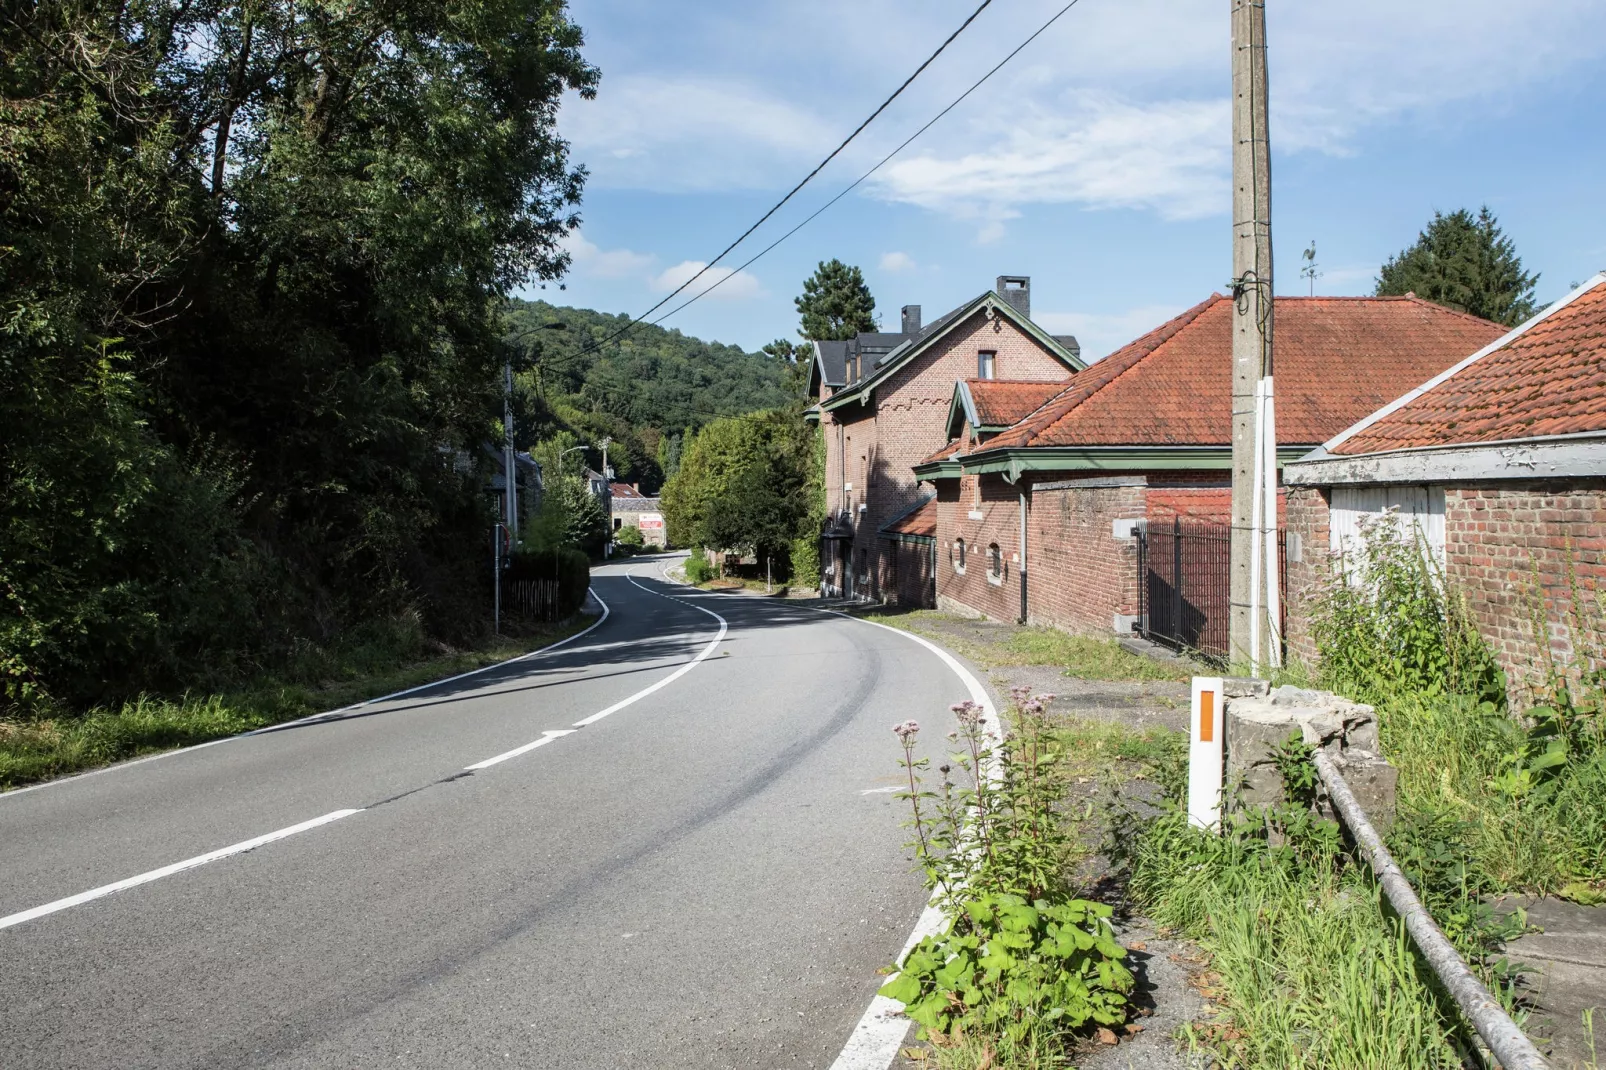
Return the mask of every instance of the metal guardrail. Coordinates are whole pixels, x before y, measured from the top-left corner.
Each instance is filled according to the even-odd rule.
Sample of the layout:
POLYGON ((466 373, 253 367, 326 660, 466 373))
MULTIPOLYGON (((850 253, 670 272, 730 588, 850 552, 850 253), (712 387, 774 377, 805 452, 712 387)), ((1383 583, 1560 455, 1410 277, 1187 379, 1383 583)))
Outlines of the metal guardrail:
POLYGON ((1384 891, 1430 967, 1505 1070, 1551 1070, 1551 1066, 1461 958, 1419 899, 1336 767, 1327 756, 1318 750, 1312 758, 1334 805, 1368 859, 1384 891))

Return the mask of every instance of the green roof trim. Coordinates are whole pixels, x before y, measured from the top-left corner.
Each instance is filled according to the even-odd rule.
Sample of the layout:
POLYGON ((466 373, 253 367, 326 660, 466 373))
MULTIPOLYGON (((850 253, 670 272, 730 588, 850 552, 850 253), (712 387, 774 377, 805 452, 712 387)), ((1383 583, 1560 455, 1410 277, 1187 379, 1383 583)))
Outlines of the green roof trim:
MULTIPOLYGON (((959 459, 956 466, 965 474, 1002 474, 1007 482, 1015 482, 1025 472, 1082 470, 1103 471, 1206 469, 1230 470, 1232 463, 1231 449, 1227 446, 1089 446, 1085 447, 1033 447, 982 451, 959 459)), ((1278 447, 1279 464, 1291 463, 1308 453, 1312 447, 1305 445, 1287 445, 1278 447)), ((916 467, 916 474, 935 465, 916 467)))
POLYGON ((942 479, 959 478, 963 473, 962 465, 959 461, 952 459, 944 460, 917 465, 912 468, 918 480, 927 481, 942 479))

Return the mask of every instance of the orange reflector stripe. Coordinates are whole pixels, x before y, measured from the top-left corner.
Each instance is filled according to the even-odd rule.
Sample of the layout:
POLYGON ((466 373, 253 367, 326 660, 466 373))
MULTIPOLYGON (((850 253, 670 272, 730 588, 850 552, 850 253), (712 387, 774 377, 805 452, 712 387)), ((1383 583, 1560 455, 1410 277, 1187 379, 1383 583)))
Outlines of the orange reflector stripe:
POLYGON ((1199 737, 1201 742, 1213 742, 1213 729, 1214 713, 1213 708, 1215 692, 1207 690, 1200 691, 1200 710, 1199 737))

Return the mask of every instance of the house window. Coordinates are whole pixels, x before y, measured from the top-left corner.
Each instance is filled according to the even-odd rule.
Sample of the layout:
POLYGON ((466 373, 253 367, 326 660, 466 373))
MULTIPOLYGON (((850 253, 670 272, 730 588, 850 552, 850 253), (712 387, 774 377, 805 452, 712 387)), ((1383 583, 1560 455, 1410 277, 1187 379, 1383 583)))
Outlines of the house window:
POLYGON ((622 518, 615 517, 613 520, 613 528, 616 532, 622 528, 622 518))
POLYGON ((868 582, 867 551, 861 547, 857 552, 858 564, 858 572, 861 582, 868 582))
POLYGON ((966 545, 964 540, 961 538, 954 543, 954 553, 952 559, 954 571, 960 574, 965 574, 966 554, 966 545))
POLYGON ((990 543, 988 549, 988 572, 987 577, 990 583, 998 584, 1002 582, 1003 576, 1003 562, 1001 550, 997 543, 990 543))
POLYGON ((979 351, 978 356, 978 378, 990 380, 996 378, 996 353, 992 351, 979 351))

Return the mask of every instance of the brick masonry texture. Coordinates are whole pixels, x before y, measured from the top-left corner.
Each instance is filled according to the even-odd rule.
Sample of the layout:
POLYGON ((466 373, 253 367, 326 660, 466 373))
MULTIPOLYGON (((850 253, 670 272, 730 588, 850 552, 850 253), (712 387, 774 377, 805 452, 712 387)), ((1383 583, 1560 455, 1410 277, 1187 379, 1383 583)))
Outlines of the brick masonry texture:
POLYGON ((932 580, 934 574, 933 545, 925 543, 899 542, 890 546, 888 552, 893 563, 894 581, 890 586, 898 605, 921 608, 935 608, 932 580))
MULTIPOLYGON (((1445 495, 1445 570, 1452 589, 1464 595, 1480 631, 1507 672, 1515 694, 1521 694, 1545 673, 1549 659, 1572 670, 1602 649, 1602 592, 1606 592, 1606 478, 1577 481, 1448 486, 1445 495)), ((1330 568, 1328 494, 1319 488, 1299 487, 1290 491, 1287 528, 1304 539, 1303 561, 1289 564, 1288 638, 1291 653, 1311 663, 1317 654, 1309 632, 1314 588, 1330 568)))
POLYGON ((1138 611, 1137 538, 1113 536, 1114 521, 1145 518, 1147 488, 1141 485, 1084 489, 1039 489, 1033 493, 1029 525, 1030 544, 1028 593, 1029 621, 1081 633, 1111 633, 1114 615, 1135 616, 1138 611))
POLYGON ((921 493, 911 469, 947 439, 946 419, 957 380, 975 375, 979 350, 996 352, 996 374, 1001 378, 1042 380, 1068 377, 1069 370, 1035 341, 1001 317, 989 321, 978 311, 946 338, 875 388, 871 406, 852 405, 838 412, 821 414, 827 449, 827 508, 833 513, 845 506, 854 520, 853 558, 856 563, 862 553, 867 564, 861 575, 868 577, 871 598, 889 592, 894 570, 888 541, 876 537, 880 527, 915 503, 921 493), (853 490, 845 491, 844 483, 853 483, 853 490))

